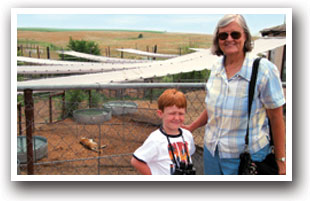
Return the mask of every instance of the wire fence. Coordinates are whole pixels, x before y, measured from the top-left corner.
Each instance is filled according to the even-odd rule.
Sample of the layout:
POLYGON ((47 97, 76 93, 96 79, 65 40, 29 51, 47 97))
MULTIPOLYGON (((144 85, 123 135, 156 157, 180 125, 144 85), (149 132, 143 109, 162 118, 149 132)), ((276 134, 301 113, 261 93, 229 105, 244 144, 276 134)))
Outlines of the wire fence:
MULTIPOLYGON (((72 87, 68 86, 51 89, 47 89, 37 86, 30 89, 17 88, 21 92, 17 111, 18 165, 18 174, 51 175, 134 175, 139 174, 130 164, 132 153, 142 144, 149 134, 160 126, 161 122, 156 115, 158 97, 166 88, 177 88, 185 93, 188 103, 185 125, 198 117, 205 106, 205 83, 127 83, 125 84, 110 84, 98 86, 84 86, 72 87), (95 146, 91 149, 85 145, 85 138, 89 143, 91 138, 95 146)), ((194 165, 197 170, 197 174, 203 174, 202 152, 204 131, 201 127, 193 133, 197 151, 193 157, 194 165)))

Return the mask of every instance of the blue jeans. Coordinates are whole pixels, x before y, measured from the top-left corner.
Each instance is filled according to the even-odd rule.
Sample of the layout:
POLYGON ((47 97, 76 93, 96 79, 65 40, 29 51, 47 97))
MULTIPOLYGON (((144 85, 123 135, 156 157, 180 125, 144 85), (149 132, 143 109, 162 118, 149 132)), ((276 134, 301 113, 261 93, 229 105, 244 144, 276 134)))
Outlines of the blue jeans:
MULTIPOLYGON (((207 175, 238 175, 238 171, 240 160, 239 158, 219 158, 218 148, 216 148, 214 158, 211 154, 208 149, 204 146, 204 174, 207 175)), ((269 144, 257 152, 251 155, 253 161, 257 161, 259 162, 265 159, 268 154, 270 153, 270 146, 269 144)))

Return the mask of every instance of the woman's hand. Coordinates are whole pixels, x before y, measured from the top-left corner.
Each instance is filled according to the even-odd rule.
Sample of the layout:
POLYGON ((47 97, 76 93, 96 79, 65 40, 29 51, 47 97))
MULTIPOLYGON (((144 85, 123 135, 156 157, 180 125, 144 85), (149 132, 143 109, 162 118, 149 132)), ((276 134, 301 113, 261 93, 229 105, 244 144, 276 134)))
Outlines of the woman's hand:
POLYGON ((182 124, 181 127, 182 128, 183 128, 190 131, 191 132, 193 132, 191 128, 191 125, 186 125, 182 124))
MULTIPOLYGON (((267 113, 270 121, 272 131, 274 146, 275 157, 278 158, 286 157, 286 153, 285 146, 286 142, 285 135, 285 124, 283 120, 283 111, 282 107, 278 107, 280 108, 271 109, 267 109, 267 113)), ((279 174, 282 175, 286 174, 286 162, 284 161, 276 160, 279 170, 279 174)))
POLYGON ((205 108, 204 110, 196 120, 189 125, 181 125, 181 127, 190 131, 191 132, 195 131, 198 128, 203 126, 207 124, 208 118, 207 110, 205 108))
POLYGON ((284 161, 285 162, 279 161, 278 160, 276 161, 278 166, 279 172, 278 171, 279 175, 286 175, 286 162, 284 161))

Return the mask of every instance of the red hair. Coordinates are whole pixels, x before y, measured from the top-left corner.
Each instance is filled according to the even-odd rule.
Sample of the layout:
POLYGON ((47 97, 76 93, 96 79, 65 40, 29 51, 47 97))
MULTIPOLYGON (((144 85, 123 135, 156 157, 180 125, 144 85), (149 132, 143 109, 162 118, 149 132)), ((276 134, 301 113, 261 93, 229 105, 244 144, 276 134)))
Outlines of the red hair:
POLYGON ((179 108, 187 108, 187 103, 185 95, 182 92, 175 89, 168 89, 164 91, 158 99, 157 101, 159 110, 164 111, 165 106, 166 107, 169 107, 174 105, 179 108))

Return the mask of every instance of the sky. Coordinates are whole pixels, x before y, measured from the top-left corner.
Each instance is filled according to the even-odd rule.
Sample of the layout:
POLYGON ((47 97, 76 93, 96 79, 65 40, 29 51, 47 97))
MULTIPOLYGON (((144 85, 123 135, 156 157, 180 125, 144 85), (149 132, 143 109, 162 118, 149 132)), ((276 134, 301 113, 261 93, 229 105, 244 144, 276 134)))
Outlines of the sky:
MULTIPOLYGON (((140 30, 163 31, 171 32, 192 33, 213 34, 215 28, 218 21, 224 14, 33 14, 17 14, 17 28, 30 28, 55 28, 78 29, 111 29, 140 30)), ((259 31, 263 29, 283 24, 285 21, 285 14, 243 14, 253 35, 259 35, 259 31)))

